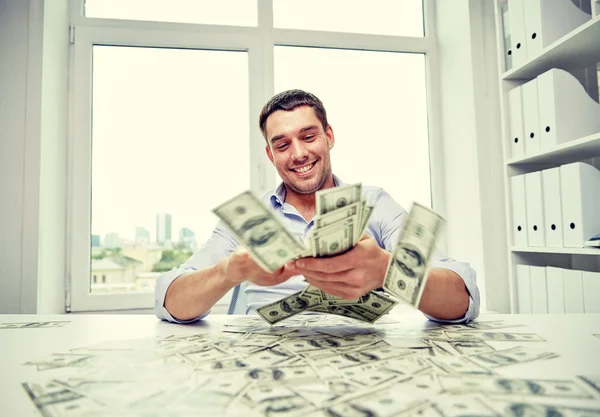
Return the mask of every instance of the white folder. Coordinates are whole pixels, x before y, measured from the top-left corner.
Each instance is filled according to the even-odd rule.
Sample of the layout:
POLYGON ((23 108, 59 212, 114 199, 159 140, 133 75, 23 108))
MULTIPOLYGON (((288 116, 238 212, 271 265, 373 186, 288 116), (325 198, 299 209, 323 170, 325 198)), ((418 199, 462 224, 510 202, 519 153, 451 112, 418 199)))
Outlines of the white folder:
POLYGON ((526 199, 525 198, 525 175, 520 175, 511 177, 511 190, 512 212, 512 220, 513 242, 514 246, 521 247, 528 246, 527 233, 526 199))
POLYGON ((517 300, 518 313, 523 314, 531 314, 532 310, 531 296, 530 275, 530 265, 516 265, 516 278, 517 300))
POLYGON ((546 267, 546 278, 548 302, 548 313, 553 314, 561 314, 565 313, 565 305, 563 279, 563 269, 554 267, 546 267))
POLYGON ((511 38, 512 50, 512 58, 513 68, 517 68, 527 61, 527 51, 526 47, 527 43, 526 38, 526 32, 524 10, 524 2, 527 0, 508 0, 509 16, 511 38))
POLYGON ((525 149, 522 108, 522 89, 521 86, 514 88, 508 92, 509 115, 510 123, 509 139, 511 154, 511 158, 521 157, 525 155, 525 149))
POLYGON ((538 90, 537 79, 534 79, 522 85, 523 122, 524 130, 525 152, 528 155, 540 153, 541 149, 539 130, 538 95, 538 90))
POLYGON ((542 176, 541 171, 525 174, 526 211, 527 217, 527 227, 528 245, 536 247, 545 247, 545 242, 544 201, 543 197, 542 176))
POLYGON ((559 69, 552 69, 537 77, 539 114, 539 130, 541 150, 553 149, 558 144, 590 135, 600 131, 600 104, 592 99, 578 79, 566 71, 559 69))
POLYGON ((572 0, 524 0, 524 11, 526 32, 525 34, 528 58, 531 59, 539 56, 543 49, 561 37, 587 21, 591 18, 591 15, 585 13, 573 4, 572 0))
POLYGON ((593 272, 583 271, 583 283, 584 305, 584 309, 585 313, 600 313, 600 272, 593 272))
POLYGON ((584 313, 583 283, 582 282, 582 271, 563 269, 563 279, 565 302, 565 313, 584 313))
POLYGON ((547 289, 546 276, 546 267, 536 266, 530 266, 530 276, 531 298, 531 308, 533 314, 544 314, 548 313, 547 289))
POLYGON ((565 247, 583 247, 585 242, 600 231, 600 171, 593 166, 582 162, 578 162, 560 166, 561 200, 563 224, 563 243, 565 247))
POLYGON ((562 216, 560 182, 560 167, 542 170, 543 198, 545 232, 544 234, 546 247, 563 247, 562 216))

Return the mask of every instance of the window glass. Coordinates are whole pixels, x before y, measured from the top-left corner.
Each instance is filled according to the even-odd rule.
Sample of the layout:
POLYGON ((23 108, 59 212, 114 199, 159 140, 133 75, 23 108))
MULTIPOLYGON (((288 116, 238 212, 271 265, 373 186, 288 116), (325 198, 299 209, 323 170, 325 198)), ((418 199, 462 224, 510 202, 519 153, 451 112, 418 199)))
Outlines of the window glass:
POLYGON ((217 221, 211 210, 234 194, 250 188, 248 65, 247 53, 241 52, 105 46, 93 46, 92 194, 91 231, 92 256, 91 274, 102 274, 102 282, 91 285, 91 292, 153 291, 156 276, 185 262, 194 250, 209 237, 217 221))

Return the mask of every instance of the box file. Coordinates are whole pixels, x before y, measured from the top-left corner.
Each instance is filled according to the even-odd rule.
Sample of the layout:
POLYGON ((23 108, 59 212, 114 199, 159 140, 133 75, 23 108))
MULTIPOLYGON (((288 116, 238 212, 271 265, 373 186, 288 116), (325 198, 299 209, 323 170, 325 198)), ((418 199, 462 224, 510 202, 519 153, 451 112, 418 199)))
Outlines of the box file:
POLYGON ((552 69, 537 77, 539 116, 539 130, 541 150, 548 150, 561 143, 576 139, 600 132, 600 104, 589 95, 579 80, 569 73, 560 69, 552 69))
POLYGON ((526 29, 525 31, 527 58, 530 59, 537 57, 547 46, 586 22, 591 19, 591 15, 583 12, 570 0, 525 0, 523 3, 526 29))
POLYGON ((583 271, 582 275, 583 283, 584 307, 585 313, 600 313, 600 272, 593 272, 583 271))
POLYGON ((582 271, 563 269, 563 280, 565 300, 565 313, 584 313, 583 285, 582 280, 582 271))
POLYGON ((522 90, 520 86, 513 89, 508 92, 509 120, 510 120, 509 139, 511 153, 511 157, 515 158, 525 156, 525 151, 524 132, 523 123, 522 90))
POLYGON ((546 267, 536 266, 530 266, 530 270, 529 272, 530 276, 531 298, 531 312, 534 314, 544 314, 548 313, 548 301, 546 277, 546 267))
POLYGON ((546 267, 546 278, 548 302, 548 313, 553 314, 560 314, 565 313, 564 287, 563 280, 563 269, 554 267, 546 267))
POLYGON ((542 172, 538 171, 526 174, 525 175, 526 212, 527 220, 527 236, 528 246, 545 247, 545 228, 543 199, 542 176, 542 172))
POLYGON ((528 155, 540 153, 541 149, 539 131, 539 121, 538 90, 537 79, 534 79, 522 85, 523 122, 525 142, 525 153, 528 155))
POLYGON ((525 194, 525 176, 522 175, 511 177, 511 190, 512 212, 512 226, 513 244, 518 247, 528 246, 527 229, 526 201, 525 194))
POLYGON ((600 171, 593 166, 582 162, 578 162, 560 166, 561 201, 563 224, 563 243, 565 247, 584 247, 585 242, 600 231, 600 171))
POLYGON ((512 51, 512 63, 514 68, 519 67, 527 61, 526 38, 526 33, 524 9, 524 2, 527 0, 508 0, 508 6, 512 51))
POLYGON ((521 314, 530 314, 532 311, 531 297, 530 274, 530 265, 516 265, 516 280, 517 298, 517 302, 518 312, 521 314))
POLYGON ((560 181, 560 167, 549 169, 542 171, 543 199, 544 218, 545 230, 544 237, 546 247, 563 247, 562 216, 561 200, 560 181))

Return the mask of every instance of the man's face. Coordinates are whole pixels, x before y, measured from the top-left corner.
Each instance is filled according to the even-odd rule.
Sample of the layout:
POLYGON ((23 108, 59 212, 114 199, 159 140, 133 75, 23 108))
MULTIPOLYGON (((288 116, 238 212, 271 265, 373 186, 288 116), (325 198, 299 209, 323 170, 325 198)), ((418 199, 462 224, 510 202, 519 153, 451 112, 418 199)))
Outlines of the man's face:
POLYGON ((303 106, 291 111, 278 110, 268 117, 265 125, 268 144, 266 148, 267 155, 277 170, 284 183, 292 190, 300 194, 311 194, 321 189, 326 181, 331 177, 330 150, 334 144, 334 136, 330 126, 325 132, 313 109, 307 106, 303 106))

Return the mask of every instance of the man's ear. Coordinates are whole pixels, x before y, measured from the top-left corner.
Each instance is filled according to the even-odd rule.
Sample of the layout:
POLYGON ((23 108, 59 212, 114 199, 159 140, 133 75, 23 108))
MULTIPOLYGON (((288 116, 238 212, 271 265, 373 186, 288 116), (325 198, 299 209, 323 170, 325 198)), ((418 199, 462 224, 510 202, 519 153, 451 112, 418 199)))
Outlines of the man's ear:
POLYGON ((269 145, 266 145, 265 150, 268 157, 272 164, 275 165, 273 155, 269 145))
POLYGON ((325 131, 329 149, 330 151, 333 147, 335 143, 335 139, 333 130, 331 126, 332 125, 328 125, 326 132, 325 131))

